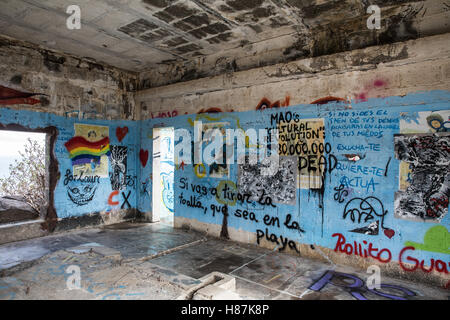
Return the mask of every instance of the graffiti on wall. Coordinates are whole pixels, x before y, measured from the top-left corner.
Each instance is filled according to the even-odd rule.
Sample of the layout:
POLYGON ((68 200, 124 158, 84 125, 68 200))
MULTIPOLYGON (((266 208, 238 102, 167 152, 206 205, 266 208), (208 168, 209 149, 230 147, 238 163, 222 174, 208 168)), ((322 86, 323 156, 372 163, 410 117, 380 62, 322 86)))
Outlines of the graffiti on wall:
POLYGON ((161 128, 157 131, 159 132, 160 144, 159 148, 160 170, 161 192, 161 197, 162 203, 161 210, 162 208, 161 216, 164 216, 164 214, 173 214, 174 210, 174 170, 175 166, 174 161, 174 132, 173 128, 161 128))
POLYGON ((288 156, 279 158, 279 162, 278 171, 273 175, 262 175, 260 170, 264 170, 270 166, 270 164, 263 164, 249 165, 248 156, 247 155, 245 163, 239 165, 238 170, 238 184, 239 192, 243 194, 251 194, 250 200, 257 201, 262 194, 268 194, 272 199, 274 203, 279 203, 295 205, 296 201, 296 188, 297 184, 296 180, 297 176, 297 157, 288 156))
POLYGON ((87 174, 92 175, 97 175, 101 177, 108 177, 108 157, 110 154, 109 127, 105 126, 101 126, 81 124, 74 124, 75 136, 65 143, 65 147, 69 153, 70 160, 71 158, 74 175, 82 176, 87 174))
MULTIPOLYGON (((333 251, 343 253, 350 256, 355 255, 364 258, 369 258, 374 259, 382 263, 388 263, 392 261, 393 257, 391 251, 387 248, 381 248, 374 244, 365 240, 361 242, 353 241, 352 243, 347 241, 344 235, 340 233, 336 233, 331 236, 333 237, 337 237, 336 245, 333 251)), ((439 273, 448 274, 448 270, 450 266, 450 262, 446 262, 440 259, 430 258, 429 262, 424 260, 420 260, 412 256, 406 255, 416 250, 417 244, 412 244, 415 246, 405 246, 400 252, 398 258, 398 264, 404 271, 411 272, 419 269, 426 273, 430 273, 434 270, 439 273)))
POLYGON ((395 136, 395 157, 400 160, 399 175, 399 190, 395 195, 395 217, 416 221, 425 221, 439 223, 448 211, 448 204, 450 193, 450 171, 449 167, 450 159, 450 111, 429 111, 406 113, 400 113, 400 134, 395 136))
MULTIPOLYGON (((272 214, 264 213, 264 209, 277 208, 272 198, 264 189, 257 200, 254 194, 241 192, 233 181, 227 180, 221 180, 216 188, 205 184, 189 183, 188 178, 182 177, 179 181, 180 194, 177 199, 179 204, 191 210, 199 210, 204 215, 212 214, 210 216, 223 215, 221 236, 228 237, 227 229, 228 217, 232 216, 243 222, 261 224, 256 227, 256 241, 259 246, 264 241, 275 245, 280 252, 288 248, 297 253, 301 253, 294 240, 274 230, 282 228, 297 231, 299 235, 305 232, 298 221, 289 213, 284 218, 272 214), (209 199, 211 195, 218 203, 212 203, 208 206, 205 200, 209 199), (260 212, 253 211, 251 208, 254 204, 263 208, 260 212), (248 206, 248 209, 244 209, 243 206, 248 206)), ((296 167, 295 160, 289 165, 293 168, 296 167)))
POLYGON ((441 133, 450 132, 450 111, 447 110, 443 111, 433 111, 411 112, 412 113, 404 112, 400 113, 400 133, 404 134, 419 133, 441 133))
POLYGON ((288 120, 284 118, 278 122, 279 138, 279 155, 299 156, 298 171, 298 181, 300 189, 322 189, 323 176, 326 166, 325 154, 331 152, 331 146, 324 143, 324 135, 325 129, 323 119, 298 119, 288 120))
POLYGON ((407 176, 400 185, 400 191, 395 193, 395 216, 399 218, 414 220, 434 222, 439 223, 447 213, 450 193, 450 133, 436 133, 432 134, 402 134, 394 136, 395 142, 395 154, 396 158, 409 164, 408 173, 400 172, 400 175, 407 176))
POLYGON ((149 156, 149 152, 148 150, 140 149, 139 156, 140 162, 143 167, 145 167, 147 164, 149 156))
POLYGON ((122 190, 126 188, 127 182, 127 159, 128 147, 123 146, 110 145, 110 158, 112 171, 110 175, 111 186, 113 190, 122 190))
MULTIPOLYGON (((240 164, 230 167, 229 176, 223 173, 220 182, 210 178, 211 167, 204 164, 189 166, 181 165, 178 173, 182 177, 175 183, 179 191, 175 200, 175 208, 189 209, 188 217, 218 224, 222 221, 222 230, 228 225, 256 233, 257 244, 280 246, 278 248, 294 248, 299 238, 282 226, 284 219, 289 221, 322 211, 322 218, 311 215, 304 221, 304 228, 298 228, 308 232, 305 238, 309 241, 317 241, 320 236, 319 224, 322 220, 322 243, 328 246, 331 234, 340 232, 336 251, 385 263, 402 261, 402 266, 406 269, 433 270, 443 273, 448 269, 445 259, 424 253, 421 248, 437 248, 421 245, 422 239, 405 238, 411 242, 402 243, 406 232, 402 224, 393 223, 394 195, 396 188, 392 183, 398 171, 392 166, 397 163, 393 153, 397 141, 392 138, 400 129, 399 121, 406 116, 399 117, 397 111, 384 108, 363 110, 345 108, 341 110, 331 111, 332 105, 319 108, 311 105, 303 114, 294 108, 266 111, 268 116, 255 119, 255 112, 239 115, 241 122, 233 122, 231 115, 215 114, 191 116, 188 120, 192 126, 194 118, 209 121, 211 128, 220 128, 214 123, 230 122, 222 127, 240 128, 240 123, 245 127, 254 127, 268 130, 279 129, 278 154, 282 157, 294 157, 297 168, 283 176, 273 181, 268 180, 258 172, 264 167, 240 164), (322 201, 319 194, 329 193, 322 201), (289 190, 290 196, 278 196, 289 190), (403 246, 407 248, 400 257, 403 246), (290 188, 293 180, 295 187, 290 188), (291 180, 293 174, 297 178, 291 180)), ((426 123, 427 135, 445 136, 446 117, 435 116, 426 123)), ((331 101, 341 101, 327 97, 316 101, 315 104, 324 104, 331 101)), ((419 113, 416 119, 414 115, 407 119, 414 125, 422 118, 419 113)), ((433 207, 437 208, 445 204, 436 202, 433 207)), ((410 172, 408 186, 414 177, 410 172)), ((431 243, 423 240, 424 245, 431 243)))
POLYGON ((281 100, 278 100, 272 103, 270 100, 265 97, 261 99, 256 108, 256 110, 263 110, 269 108, 275 108, 286 107, 290 105, 290 96, 286 96, 284 100, 280 101, 281 100))
POLYGON ((338 102, 342 103, 343 102, 347 102, 347 100, 343 98, 332 96, 325 96, 327 97, 320 98, 313 101, 310 104, 322 105, 334 102, 338 102))
POLYGON ((148 197, 151 199, 152 179, 152 174, 150 174, 150 176, 146 178, 142 183, 141 181, 140 191, 140 195, 143 197, 148 197))
MULTIPOLYGON (((343 210, 343 220, 349 220, 353 223, 358 224, 364 224, 357 228, 348 231, 358 233, 368 235, 378 235, 380 228, 383 229, 385 235, 389 238, 391 238, 395 235, 395 231, 389 228, 385 227, 384 222, 385 217, 388 213, 380 199, 374 196, 369 196, 364 198, 358 197, 354 197, 347 201, 343 210)), ((344 198, 348 195, 348 191, 342 183, 339 187, 334 188, 335 193, 333 199, 339 203, 344 203, 344 198)))
POLYGON ((161 177, 163 185, 162 196, 164 206, 172 213, 174 212, 174 184, 173 180, 174 176, 174 172, 170 171, 169 173, 161 173, 161 177))
POLYGON ((449 272, 450 262, 446 262, 440 259, 430 258, 428 262, 423 259, 419 259, 414 257, 415 256, 411 256, 405 255, 417 250, 412 246, 408 246, 403 248, 400 252, 398 260, 400 266, 404 271, 409 272, 413 272, 417 270, 421 270, 422 272, 429 273, 434 271, 447 275, 449 272))
POLYGON ((122 141, 128 133, 129 130, 127 126, 123 126, 125 127, 117 127, 116 130, 116 136, 119 142, 123 142, 122 141))
POLYGON ((119 191, 117 190, 113 190, 115 191, 112 191, 108 198, 108 205, 112 206, 116 206, 119 205, 119 201, 116 201, 115 198, 116 197, 119 195, 119 191))
POLYGON ((172 110, 174 111, 160 111, 156 113, 151 112, 151 117, 152 119, 157 118, 169 118, 178 116, 178 111, 176 110, 172 110))
POLYGON ((384 188, 381 188, 387 180, 392 157, 387 149, 393 150, 393 146, 389 140, 385 144, 382 140, 389 130, 395 132, 398 128, 398 118, 381 109, 382 110, 347 110, 330 112, 327 121, 327 127, 330 131, 331 140, 338 153, 338 161, 336 165, 337 177, 337 183, 334 189, 333 198, 338 204, 342 204, 342 219, 355 226, 348 227, 349 232, 373 236, 383 234, 390 239, 397 233, 385 225, 385 220, 388 214, 389 207, 385 205, 383 194, 384 188))
POLYGON ((129 201, 131 196, 131 190, 127 190, 129 191, 127 193, 123 192, 121 193, 122 195, 123 200, 122 204, 120 208, 123 209, 127 209, 132 208, 132 207, 129 201))
POLYGON ((82 206, 86 205, 92 201, 95 196, 97 189, 98 185, 100 182, 100 176, 86 176, 82 174, 78 175, 72 174, 71 170, 67 168, 63 183, 67 190, 67 196, 72 202, 78 206, 82 206))
MULTIPOLYGON (((110 193, 110 194, 107 202, 109 206, 114 207, 118 206, 121 203, 120 209, 127 209, 132 208, 132 207, 129 201, 131 196, 132 192, 131 190, 119 192, 119 190, 115 190, 110 193), (121 201, 118 201, 117 196, 118 198, 120 193, 122 197, 122 203, 119 202, 121 201)), ((111 211, 111 207, 107 211, 107 215, 111 211)))
MULTIPOLYGON (((222 150, 222 154, 217 154, 213 155, 215 159, 223 159, 220 161, 214 162, 210 165, 208 170, 210 178, 218 178, 229 177, 229 165, 225 164, 226 154, 226 144, 224 144, 222 150)), ((212 131, 208 132, 208 130, 220 130, 224 138, 226 135, 226 131, 225 133, 226 127, 230 124, 227 122, 211 122, 207 123, 202 123, 202 130, 203 143, 207 145, 213 141, 214 137, 210 134, 212 131)))
POLYGON ((364 85, 364 86, 359 92, 355 94, 355 98, 356 102, 363 102, 368 101, 369 97, 374 96, 381 96, 376 92, 383 91, 388 85, 388 81, 385 79, 376 79, 372 81, 371 81, 364 85))
MULTIPOLYGON (((225 112, 220 108, 216 107, 212 107, 210 108, 203 108, 197 112, 197 114, 212 113, 220 113, 225 112)), ((231 112, 234 110, 230 110, 226 112, 231 112)))
POLYGON ((0 105, 9 105, 24 104, 31 105, 40 104, 41 100, 33 98, 33 96, 42 95, 38 93, 33 93, 23 92, 13 89, 5 87, 0 85, 0 105))
POLYGON ((438 225, 430 228, 425 234, 423 239, 423 243, 419 243, 411 241, 406 241, 404 246, 414 247, 414 249, 419 250, 448 254, 450 254, 450 234, 445 226, 438 225))
POLYGON ((104 118, 105 115, 102 113, 100 113, 95 110, 88 111, 74 110, 70 110, 72 111, 67 111, 64 113, 65 117, 70 118, 76 118, 80 120, 85 119, 96 119, 94 118, 100 119, 104 118))
POLYGON ((81 206, 86 205, 93 200, 97 188, 95 185, 91 184, 86 184, 88 185, 78 186, 72 186, 74 187, 68 186, 67 189, 67 193, 69 198, 72 202, 78 206, 81 206))

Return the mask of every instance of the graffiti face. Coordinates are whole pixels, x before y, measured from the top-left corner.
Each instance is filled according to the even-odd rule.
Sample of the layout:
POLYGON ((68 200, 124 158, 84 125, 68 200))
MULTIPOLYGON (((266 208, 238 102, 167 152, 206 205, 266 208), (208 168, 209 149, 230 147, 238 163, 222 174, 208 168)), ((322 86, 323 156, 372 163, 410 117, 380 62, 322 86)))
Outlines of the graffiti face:
POLYGON ((98 188, 93 185, 89 184, 86 185, 78 186, 73 187, 73 188, 69 186, 67 189, 68 195, 71 201, 74 203, 78 206, 82 206, 87 204, 91 201, 92 201, 95 195, 95 193, 97 189, 98 188))

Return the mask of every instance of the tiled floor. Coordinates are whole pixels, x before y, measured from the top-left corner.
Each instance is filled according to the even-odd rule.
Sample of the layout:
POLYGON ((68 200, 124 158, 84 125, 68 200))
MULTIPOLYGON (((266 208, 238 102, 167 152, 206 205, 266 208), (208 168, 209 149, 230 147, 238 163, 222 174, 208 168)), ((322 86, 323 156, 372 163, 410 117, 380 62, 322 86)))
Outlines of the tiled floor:
POLYGON ((196 232, 174 229, 166 223, 148 224, 138 224, 124 223, 101 228, 88 229, 8 244, 0 245, 0 270, 8 270, 0 280, 0 299, 33 299, 40 296, 46 299, 64 299, 68 298, 93 299, 174 299, 181 291, 160 282, 148 275, 143 276, 141 261, 146 257, 151 264, 197 280, 215 270, 236 277, 236 292, 244 299, 423 299, 448 299, 449 294, 448 290, 423 284, 386 277, 382 277, 382 286, 380 290, 368 290, 364 285, 368 276, 365 272, 342 266, 338 266, 300 257, 296 257, 250 245, 206 237, 196 232), (64 274, 64 268, 71 264, 79 265, 84 275, 94 283, 106 286, 106 291, 99 290, 95 291, 96 287, 87 285, 83 295, 68 295, 64 288, 68 275, 64 274), (94 243, 120 252, 122 262, 117 266, 113 260, 104 260, 99 256, 75 256, 66 249, 82 245, 88 243, 94 243), (42 257, 39 264, 23 269, 23 264, 42 257), (358 283, 362 285, 352 291, 347 288, 351 283, 358 283), (141 268, 139 272, 133 267, 140 264, 141 268))

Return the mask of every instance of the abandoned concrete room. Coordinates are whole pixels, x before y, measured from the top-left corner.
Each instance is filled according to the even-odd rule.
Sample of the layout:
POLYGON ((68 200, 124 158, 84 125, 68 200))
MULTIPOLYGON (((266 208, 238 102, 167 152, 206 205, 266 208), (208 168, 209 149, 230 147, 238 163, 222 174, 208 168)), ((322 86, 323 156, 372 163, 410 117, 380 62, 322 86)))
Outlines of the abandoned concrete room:
POLYGON ((0 300, 177 300, 175 315, 256 315, 273 320, 271 302, 284 299, 298 306, 305 300, 448 300, 450 296, 450 213, 450 0, 441 0, 87 0, 1 0, 0 17, 0 300), (196 308, 212 301, 230 301, 227 308, 196 308))

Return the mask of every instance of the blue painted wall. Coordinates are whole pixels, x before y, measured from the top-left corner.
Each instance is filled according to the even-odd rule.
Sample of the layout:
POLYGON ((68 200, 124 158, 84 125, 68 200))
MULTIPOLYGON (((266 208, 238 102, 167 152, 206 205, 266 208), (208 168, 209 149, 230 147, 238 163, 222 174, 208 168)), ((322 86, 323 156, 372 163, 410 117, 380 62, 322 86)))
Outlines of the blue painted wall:
MULTIPOLYGON (((449 110, 450 92, 434 91, 408 95, 403 97, 394 97, 371 99, 366 102, 346 104, 331 103, 324 105, 301 105, 284 108, 234 113, 187 115, 169 118, 147 120, 142 122, 142 137, 141 148, 151 151, 151 128, 155 126, 171 126, 188 129, 193 137, 193 120, 200 120, 204 123, 213 122, 227 122, 229 128, 257 129, 277 127, 271 120, 276 115, 289 113, 301 119, 323 119, 325 127, 325 142, 331 145, 331 153, 338 161, 336 168, 325 176, 325 184, 322 197, 320 190, 304 189, 297 189, 296 205, 281 204, 275 203, 275 207, 255 203, 249 204, 238 203, 229 206, 228 227, 251 232, 268 229, 269 235, 274 234, 282 248, 282 238, 300 243, 320 245, 335 250, 340 233, 352 247, 356 241, 357 250, 367 250, 370 242, 375 249, 371 253, 375 256, 383 249, 379 259, 384 260, 398 261, 400 252, 410 241, 423 244, 425 234, 433 226, 444 226, 448 231, 450 224, 450 215, 446 214, 440 223, 410 221, 394 217, 394 196, 399 187, 399 162, 394 153, 394 135, 400 133, 400 119, 413 120, 418 112, 449 110), (385 211, 383 219, 383 228, 379 227, 378 235, 369 235, 350 231, 363 227, 376 220, 380 222, 381 216, 364 223, 353 222, 349 215, 343 219, 345 205, 353 198, 365 199, 368 197, 376 197, 372 204, 378 212, 385 211), (336 190, 341 184, 345 185, 349 194, 343 197, 343 202, 335 201, 336 190), (252 221, 236 215, 239 210, 253 212, 258 222, 252 221), (264 222, 264 215, 279 218, 280 226, 267 226, 264 222), (288 214, 291 215, 290 226, 294 220, 303 231, 283 225, 288 214), (365 157, 356 162, 349 161, 345 154, 358 154, 365 157), (363 129, 351 128, 358 124, 363 125, 363 129), (371 129, 364 129, 365 124, 373 125, 371 129)), ((193 164, 175 168, 175 215, 211 224, 222 225, 224 219, 221 213, 213 213, 211 206, 221 206, 220 201, 209 191, 227 180, 237 185, 238 165, 231 165, 229 169, 229 177, 217 178, 209 177, 207 164, 205 176, 196 174, 193 164), (186 201, 195 196, 203 208, 191 208, 180 198, 181 194, 186 201), (191 190, 192 185, 206 187, 208 191, 205 196, 191 190)), ((430 265, 432 259, 441 261, 438 267, 444 272, 449 269, 448 232, 440 237, 442 250, 428 247, 427 250, 410 250, 403 260, 408 254, 419 261, 425 260, 425 265, 430 265)), ((140 198, 139 208, 145 211, 151 210, 149 199, 140 198)), ((152 169, 148 164, 142 171, 142 177, 148 177, 152 169)), ((368 206, 360 201, 356 206, 368 206)), ((414 264, 414 260, 405 262, 414 264)), ((345 252, 345 244, 341 248, 345 252)), ((354 248, 350 256, 355 254, 354 248)))
MULTIPOLYGON (((227 128, 260 129, 277 127, 273 119, 281 114, 285 117, 288 112, 296 119, 324 119, 325 140, 331 147, 330 154, 337 158, 337 166, 325 176, 324 191, 309 189, 297 189, 295 204, 274 203, 275 207, 254 202, 247 204, 236 203, 228 206, 227 227, 252 232, 267 232, 279 243, 279 248, 283 247, 282 241, 293 241, 305 244, 313 244, 335 249, 339 234, 345 237, 347 243, 360 245, 367 250, 370 242, 375 249, 373 256, 385 248, 380 258, 384 261, 390 253, 392 261, 398 261, 400 252, 411 242, 420 244, 417 249, 407 253, 419 261, 424 260, 426 266, 439 260, 439 268, 444 272, 449 269, 448 234, 450 215, 446 214, 439 223, 411 221, 394 217, 394 199, 399 187, 399 162, 394 153, 394 135, 400 133, 400 119, 415 121, 418 112, 449 110, 450 92, 434 91, 398 97, 371 99, 367 102, 346 104, 331 103, 324 105, 301 105, 284 108, 234 113, 184 115, 172 118, 131 121, 81 120, 35 112, 0 109, 0 123, 5 124, 19 124, 31 128, 54 126, 58 127, 58 135, 54 151, 59 164, 60 178, 55 190, 55 208, 59 218, 75 217, 94 212, 118 209, 125 202, 122 193, 129 194, 128 203, 143 212, 151 212, 152 168, 152 128, 168 126, 188 129, 193 137, 193 121, 200 120, 204 123, 227 123, 227 128), (114 205, 107 204, 112 191, 109 177, 101 178, 94 199, 84 206, 75 205, 68 196, 64 180, 65 172, 73 167, 64 144, 74 136, 75 123, 109 126, 110 145, 119 145, 128 147, 127 164, 127 175, 136 177, 135 184, 120 190, 112 200, 119 203, 114 205), (377 235, 369 235, 351 231, 366 226, 370 223, 355 223, 349 216, 343 217, 345 205, 353 198, 365 199, 373 196, 386 213, 377 235), (424 244, 424 236, 434 226, 442 226, 448 233, 439 235, 440 248, 424 244), (336 188, 345 183, 348 194, 339 203, 336 188), (120 143, 116 135, 116 127, 128 127, 128 132, 120 143), (280 226, 269 226, 263 221, 266 214, 269 218, 279 218, 280 226), (363 155, 361 160, 352 163, 345 154, 363 155), (253 212, 257 222, 242 217, 243 211, 253 212), (372 124, 372 129, 350 129, 356 125, 372 124), (289 214, 291 229, 283 224, 289 214), (293 222, 298 223, 298 228, 292 228, 293 222)), ((225 182, 232 186, 237 184, 238 168, 236 164, 230 165, 228 173, 220 177, 210 177, 208 166, 196 170, 192 164, 175 165, 174 186, 174 215, 211 224, 223 225, 223 214, 212 209, 223 209, 223 202, 211 193, 214 188, 223 187, 225 182), (187 201, 195 196, 203 208, 192 208, 187 206, 187 201), (206 187, 206 194, 192 191, 191 186, 206 187)), ((342 250, 351 250, 342 245, 342 250)))
MULTIPOLYGON (((45 113, 26 111, 21 111, 2 108, 0 111, 0 121, 3 125, 14 124, 18 124, 32 129, 50 126, 55 126, 58 130, 57 139, 54 148, 54 153, 59 165, 59 171, 61 175, 54 192, 55 201, 54 205, 59 218, 78 217, 87 214, 97 212, 105 212, 120 208, 124 202, 124 197, 120 193, 125 193, 132 208, 136 208, 139 183, 137 161, 137 153, 139 141, 138 123, 133 121, 80 120, 72 118, 68 118, 45 113), (113 192, 109 176, 100 178, 93 184, 96 189, 93 199, 86 204, 80 206, 73 203, 68 195, 68 185, 72 188, 78 188, 81 193, 88 184, 77 181, 73 181, 69 184, 65 185, 65 176, 68 169, 73 173, 72 162, 69 157, 69 153, 64 144, 75 136, 74 124, 85 124, 103 126, 109 126, 109 132, 110 145, 115 145, 126 146, 128 150, 127 163, 127 175, 133 177, 134 183, 130 181, 128 186, 116 196, 112 198, 113 202, 120 202, 116 205, 108 205, 109 196, 113 192), (128 131, 120 143, 115 133, 117 127, 128 127, 128 131)), ((111 172, 111 161, 108 162, 109 167, 108 172, 111 172)), ((126 203, 124 209, 129 208, 126 203)))

